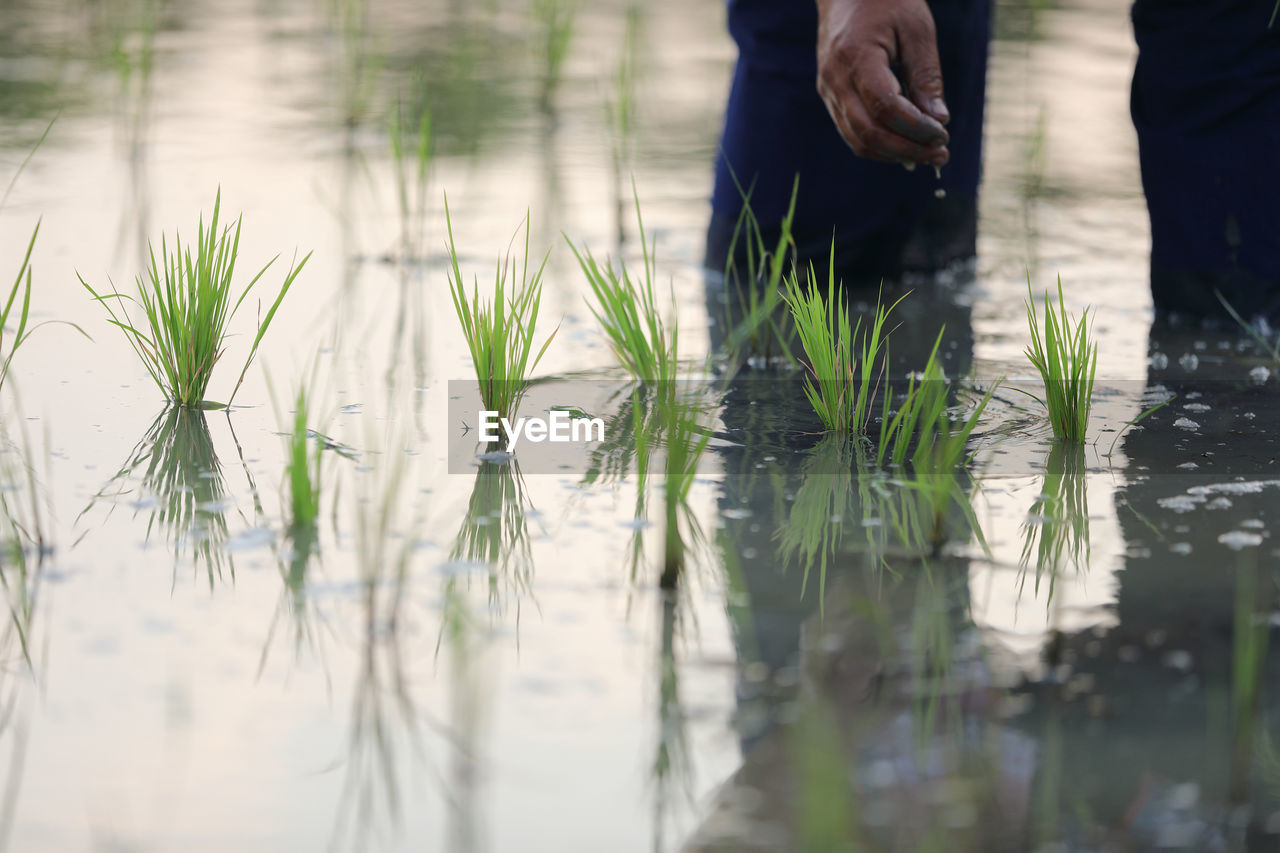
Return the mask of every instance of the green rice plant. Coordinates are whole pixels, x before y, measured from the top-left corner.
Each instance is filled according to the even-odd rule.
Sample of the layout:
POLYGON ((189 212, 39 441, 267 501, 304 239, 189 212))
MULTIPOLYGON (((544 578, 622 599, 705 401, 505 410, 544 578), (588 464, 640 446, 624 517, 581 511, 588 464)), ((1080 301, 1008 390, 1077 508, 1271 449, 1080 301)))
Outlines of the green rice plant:
MULTIPOLYGON (((87 334, 76 324, 63 321, 46 321, 29 326, 29 314, 32 276, 31 257, 40 227, 39 220, 34 228, 14 282, 0 312, 0 387, 2 387, 14 357, 19 349, 37 328, 50 323, 59 323, 74 328, 87 338, 87 334), (15 308, 17 309, 16 326, 10 337, 9 331, 15 308), (21 305, 16 304, 18 294, 21 289, 22 295, 21 305)), ((49 122, 37 141, 16 170, 0 199, 2 209, 18 179, 47 137, 57 117, 49 122)))
POLYGON ((422 236, 421 228, 426 209, 426 192, 432 152, 431 112, 424 104, 420 109, 415 129, 405 110, 405 104, 400 100, 390 111, 388 132, 396 183, 397 198, 401 221, 401 250, 403 258, 409 260, 421 250, 422 236))
POLYGON ((539 35, 543 65, 540 83, 539 101, 540 109, 545 113, 551 113, 555 95, 561 81, 564 61, 567 57, 574 30, 575 21, 578 10, 578 0, 532 0, 530 11, 539 35))
POLYGON ((912 449, 911 460, 913 468, 920 473, 944 474, 958 471, 972 457, 967 451, 968 442, 1000 382, 994 382, 964 420, 954 421, 950 411, 951 387, 937 356, 945 329, 940 331, 925 367, 918 377, 912 376, 904 399, 896 413, 890 412, 890 395, 885 395, 877 460, 883 466, 887 458, 893 465, 901 465, 906 461, 908 451, 912 449))
POLYGON ((778 237, 771 252, 766 245, 761 228, 750 204, 751 190, 738 187, 744 201, 728 249, 724 278, 726 290, 733 288, 732 294, 726 302, 726 318, 729 331, 724 342, 731 362, 740 363, 757 359, 765 366, 778 357, 792 364, 795 360, 790 348, 796 332, 779 315, 784 305, 784 275, 796 249, 791 231, 799 185, 798 174, 794 182, 789 208, 779 228, 778 237), (746 270, 737 269, 739 241, 744 246, 746 270))
POLYGON ((16 278, 0 313, 0 364, 0 388, 7 376, 11 362, 19 349, 34 329, 28 329, 29 310, 32 274, 29 260, 40 228, 37 222, 29 242, 16 278), (10 339, 6 341, 11 316, 15 306, 15 300, 21 287, 23 295, 16 326, 10 339))
POLYGON ((637 195, 635 208, 640 237, 644 276, 642 281, 634 280, 624 261, 619 261, 619 271, 606 261, 602 266, 588 250, 581 251, 565 237, 590 286, 597 304, 588 306, 603 328, 608 345, 621 365, 636 379, 647 384, 669 382, 675 378, 677 367, 678 328, 674 319, 668 327, 658 307, 655 278, 656 244, 647 242, 637 195))
POLYGON ((151 247, 149 271, 137 279, 138 296, 132 297, 114 290, 100 294, 77 272, 80 282, 107 311, 112 324, 120 328, 161 392, 172 402, 184 407, 218 408, 230 406, 283 299, 312 254, 291 266, 275 299, 260 321, 240 375, 226 404, 210 403, 205 396, 214 368, 224 351, 228 324, 257 283, 278 257, 272 259, 254 276, 233 301, 233 283, 242 223, 238 218, 233 232, 230 226, 219 229, 220 189, 208 228, 200 216, 195 251, 176 234, 172 254, 166 238, 162 238, 160 261, 151 247), (141 307, 146 323, 135 323, 127 308, 131 302, 141 307))
POLYGON ((794 271, 786 280, 787 289, 784 298, 790 309, 806 358, 809 375, 805 377, 805 394, 827 430, 865 436, 872 411, 872 404, 885 370, 887 337, 886 324, 888 315, 904 296, 888 306, 878 305, 871 326, 864 334, 861 318, 851 324, 845 293, 836 283, 833 241, 825 296, 817 287, 802 287, 794 271))
MULTIPOLYGON (((309 383, 299 383, 293 402, 293 411, 287 414, 281 413, 277 406, 277 418, 282 424, 281 434, 285 444, 285 467, 282 479, 288 498, 286 505, 286 528, 290 536, 314 533, 321 508, 324 450, 339 447, 311 427, 314 416, 312 409, 314 375, 309 383)), ((274 403, 275 395, 268 377, 268 384, 274 403)))
POLYGON ((1032 342, 1025 353, 1039 372, 1044 385, 1044 397, 1041 401, 1048 411, 1055 438, 1061 441, 1079 444, 1085 440, 1097 362, 1097 343, 1090 340, 1089 308, 1085 310, 1078 323, 1073 323, 1065 307, 1061 278, 1058 278, 1058 308, 1056 313, 1050 304, 1048 292, 1044 294, 1045 319, 1042 331, 1028 276, 1028 298, 1026 302, 1032 342))
POLYGON ((510 250, 496 264, 494 294, 491 302, 482 301, 478 293, 478 281, 474 282, 471 294, 467 294, 459 265, 446 195, 445 206, 450 266, 448 271, 451 297, 471 355, 484 409, 498 413, 499 418, 512 418, 529 384, 528 375, 541 359, 558 330, 553 330, 537 352, 533 354, 533 343, 540 305, 543 275, 549 251, 531 277, 529 263, 529 221, 527 215, 524 221, 524 258, 513 258, 510 250))

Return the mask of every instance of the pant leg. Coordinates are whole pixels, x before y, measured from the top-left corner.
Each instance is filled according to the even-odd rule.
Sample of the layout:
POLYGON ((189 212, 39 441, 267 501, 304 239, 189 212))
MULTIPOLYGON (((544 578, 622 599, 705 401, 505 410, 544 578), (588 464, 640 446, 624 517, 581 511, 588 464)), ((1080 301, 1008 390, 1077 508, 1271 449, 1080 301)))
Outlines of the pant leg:
POLYGON ((951 160, 939 181, 928 166, 909 172, 900 166, 857 158, 838 134, 816 89, 816 9, 813 3, 793 0, 728 0, 729 26, 739 50, 716 171, 707 249, 707 267, 723 270, 733 229, 742 208, 742 191, 750 187, 752 209, 769 239, 785 216, 794 179, 799 175, 799 195, 793 229, 802 261, 825 262, 833 236, 842 275, 872 283, 899 276, 904 266, 928 269, 974 253, 990 6, 990 0, 937 0, 933 4, 946 97, 951 114, 951 160))
POLYGON ((1280 318, 1280 27, 1267 29, 1274 3, 1262 0, 1136 0, 1131 11, 1139 53, 1131 91, 1131 112, 1138 136, 1143 185, 1147 198, 1152 231, 1151 286, 1158 313, 1200 316, 1225 314, 1214 292, 1219 291, 1242 315, 1280 318))

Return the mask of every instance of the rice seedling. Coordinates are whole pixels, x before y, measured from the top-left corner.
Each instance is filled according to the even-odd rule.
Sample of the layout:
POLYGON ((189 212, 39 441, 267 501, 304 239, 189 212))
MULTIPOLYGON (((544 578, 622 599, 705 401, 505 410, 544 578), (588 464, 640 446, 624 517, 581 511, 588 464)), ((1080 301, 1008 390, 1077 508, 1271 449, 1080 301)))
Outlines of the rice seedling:
POLYGON ((836 284, 833 241, 825 296, 817 287, 802 287, 794 271, 786 280, 787 291, 784 295, 806 355, 808 374, 805 378, 804 392, 827 430, 865 436, 872 411, 872 404, 885 370, 886 326, 888 315, 904 296, 888 306, 878 305, 871 326, 864 332, 861 318, 851 324, 846 298, 842 289, 836 284))
POLYGON ((159 389, 172 402, 184 407, 217 408, 230 406, 283 299, 312 254, 291 265, 275 299, 259 323, 245 362, 227 403, 211 403, 205 396, 214 369, 225 349, 227 327, 256 284, 279 257, 272 258, 233 299, 233 286, 242 222, 219 229, 220 189, 208 228, 200 216, 195 251, 176 234, 171 254, 167 239, 162 237, 160 261, 151 247, 149 271, 137 279, 137 297, 115 291, 100 294, 77 272, 80 282, 107 311, 111 323, 121 330, 159 389), (128 310, 130 302, 142 308, 145 323, 135 323, 128 310))
POLYGON ((794 183, 788 211, 779 228, 778 238, 770 252, 750 203, 751 190, 738 187, 743 197, 743 205, 730 242, 724 275, 725 287, 732 290, 735 302, 726 302, 726 319, 730 330, 725 340, 726 351, 733 363, 758 363, 765 367, 779 357, 789 364, 795 361, 790 345, 795 335, 794 329, 786 325, 785 318, 779 316, 784 305, 784 276, 790 261, 794 273, 793 256, 796 247, 791 232, 799 185, 798 175, 794 183), (746 270, 737 269, 740 240, 744 248, 746 270))
POLYGON ((1078 323, 1073 323, 1065 307, 1061 278, 1058 278, 1058 306, 1056 314, 1050 304, 1048 292, 1044 294, 1044 325, 1042 330, 1028 276, 1028 298, 1026 302, 1032 342, 1025 352, 1040 374, 1044 387, 1044 398, 1040 401, 1047 409, 1055 438, 1069 443, 1084 443, 1088 422, 1097 361, 1097 343, 1090 340, 1089 308, 1085 310, 1078 323))
MULTIPOLYGON (((29 317, 32 276, 31 257, 40 227, 39 220, 34 228, 13 284, 0 312, 0 387, 2 387, 14 357, 20 348, 37 328, 50 323, 57 323, 74 328, 87 338, 87 334, 76 324, 63 321, 46 321, 29 326, 29 317), (17 310, 16 327, 10 336, 11 321, 15 309, 17 310), (21 305, 17 305, 17 297, 20 289, 22 293, 21 305)), ((2 209, 18 179, 47 137, 56 120, 56 116, 49 123, 37 141, 16 170, 0 199, 2 209)))
POLYGON ((390 110, 388 135, 390 141, 393 167, 396 180, 397 201, 401 220, 401 251, 403 259, 408 260, 416 256, 421 250, 423 235, 421 231, 426 209, 426 192, 432 155, 431 112, 425 105, 420 108, 416 126, 406 114, 405 105, 401 100, 390 110))
POLYGON ((956 423, 950 414, 951 386, 937 356, 945 329, 940 331, 924 369, 918 376, 911 376, 906 394, 896 413, 891 411, 891 395, 885 394, 876 463, 883 465, 887 461, 899 466, 906 462, 908 451, 913 451, 910 458, 913 468, 920 473, 944 474, 958 471, 968 460, 967 444, 1000 382, 994 382, 966 418, 956 423))
POLYGON ((544 113, 550 113, 562 76, 563 67, 573 35, 578 6, 577 0, 532 0, 530 11, 539 35, 543 65, 540 81, 539 106, 544 113))
POLYGON ((597 304, 588 306, 603 328, 608 345, 621 365, 636 379, 645 384, 668 383, 674 379, 677 371, 678 328, 675 321, 665 322, 658 307, 655 278, 656 244, 647 241, 637 195, 635 208, 640 237, 644 273, 643 280, 635 280, 622 260, 616 272, 608 261, 600 265, 588 249, 581 251, 565 237, 590 286, 597 304))
POLYGON ((625 240, 624 221, 623 175, 627 173, 633 157, 635 129, 635 108, 638 59, 644 10, 639 3, 633 2, 627 6, 622 42, 618 55, 618 64, 614 79, 613 95, 605 100, 606 122, 612 130, 610 151, 612 165, 617 249, 619 253, 625 240))
POLYGON ((1257 325, 1246 320, 1230 303, 1220 291, 1215 291, 1216 297, 1233 319, 1240 327, 1269 356, 1272 362, 1280 364, 1280 345, 1269 339, 1257 325))
POLYGON ((499 418, 512 418, 528 386, 528 375, 541 359, 558 330, 553 330, 535 355, 533 345, 541 298, 542 275, 549 252, 531 276, 529 262, 529 219, 524 219, 524 257, 513 257, 509 248, 506 256, 496 263, 493 301, 487 302, 480 299, 477 280, 468 296, 460 269, 446 195, 445 206, 450 261, 449 276, 450 292, 474 366, 482 404, 486 410, 497 412, 499 418))

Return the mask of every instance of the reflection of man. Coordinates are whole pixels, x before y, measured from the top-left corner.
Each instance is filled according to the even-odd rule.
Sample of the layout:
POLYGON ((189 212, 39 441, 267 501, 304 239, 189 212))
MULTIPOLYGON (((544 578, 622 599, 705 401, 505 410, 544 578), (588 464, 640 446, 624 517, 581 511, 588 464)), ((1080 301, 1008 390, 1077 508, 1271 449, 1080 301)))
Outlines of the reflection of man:
MULTIPOLYGON (((974 254, 990 0, 817 0, 816 5, 786 0, 728 0, 729 29, 740 47, 717 167, 707 258, 709 267, 722 268, 745 188, 751 187, 751 207, 766 230, 782 222, 795 174, 801 177, 795 230, 801 260, 823 259, 834 231, 841 275, 871 282, 909 270, 930 270, 974 254)), ((1258 0, 1136 0, 1131 12, 1139 53, 1130 97, 1152 230, 1151 283, 1157 311, 1199 315, 1222 313, 1215 289, 1243 313, 1280 318, 1280 50, 1280 27, 1268 28, 1272 5, 1258 0)))

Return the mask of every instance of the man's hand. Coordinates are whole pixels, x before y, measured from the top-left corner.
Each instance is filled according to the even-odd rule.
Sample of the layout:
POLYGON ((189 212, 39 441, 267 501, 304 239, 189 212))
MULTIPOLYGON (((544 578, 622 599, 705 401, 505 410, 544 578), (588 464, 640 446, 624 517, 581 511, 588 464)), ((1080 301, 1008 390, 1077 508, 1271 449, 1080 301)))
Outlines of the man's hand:
POLYGON ((942 125, 950 119, 942 94, 942 80, 933 18, 925 0, 816 0, 819 14, 817 88, 837 128, 856 154, 867 158, 907 164, 926 163, 941 167, 949 158, 947 132, 942 125), (905 96, 891 67, 901 65, 909 89, 905 96))

